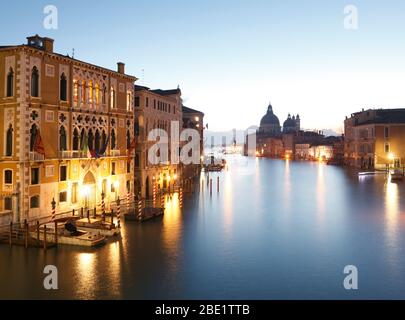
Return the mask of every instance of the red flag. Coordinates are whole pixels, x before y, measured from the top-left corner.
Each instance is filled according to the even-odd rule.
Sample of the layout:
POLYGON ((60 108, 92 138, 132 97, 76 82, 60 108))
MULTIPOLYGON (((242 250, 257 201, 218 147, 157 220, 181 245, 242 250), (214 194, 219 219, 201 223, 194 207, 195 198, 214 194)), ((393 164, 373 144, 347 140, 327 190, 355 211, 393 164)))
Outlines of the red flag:
POLYGON ((39 130, 37 130, 34 144, 33 149, 37 153, 42 155, 45 156, 45 150, 39 130))

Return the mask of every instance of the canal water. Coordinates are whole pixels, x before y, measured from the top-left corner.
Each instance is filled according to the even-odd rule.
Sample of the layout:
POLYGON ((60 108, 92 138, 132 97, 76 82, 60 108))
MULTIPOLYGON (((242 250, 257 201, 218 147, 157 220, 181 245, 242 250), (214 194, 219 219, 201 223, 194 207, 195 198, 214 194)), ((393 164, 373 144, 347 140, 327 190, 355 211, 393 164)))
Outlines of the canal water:
POLYGON ((179 209, 176 195, 167 204, 167 212, 163 218, 140 225, 124 223, 122 240, 94 250, 87 250, 64 246, 46 251, 0 246, 0 298, 35 299, 378 299, 405 299, 405 183, 392 184, 384 176, 359 178, 356 173, 343 168, 314 163, 230 157, 228 171, 209 176, 213 179, 213 192, 210 196, 206 175, 202 175, 200 184, 194 194, 185 197, 183 210, 179 209), (57 265, 59 278, 59 290, 47 292, 43 287, 43 270, 46 265, 57 265), (359 291, 345 291, 343 268, 348 265, 357 266, 359 274, 359 291), (216 177, 220 176, 220 192, 217 194, 216 177))

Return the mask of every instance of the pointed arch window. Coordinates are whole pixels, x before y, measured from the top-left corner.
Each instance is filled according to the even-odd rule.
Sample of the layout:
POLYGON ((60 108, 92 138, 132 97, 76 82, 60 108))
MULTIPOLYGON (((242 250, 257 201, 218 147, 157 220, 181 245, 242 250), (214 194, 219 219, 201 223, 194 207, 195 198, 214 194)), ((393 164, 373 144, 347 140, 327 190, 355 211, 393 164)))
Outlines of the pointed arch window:
POLYGON ((96 83, 95 88, 95 103, 98 105, 100 101, 100 88, 98 83, 96 83))
POLYGON ((60 79, 60 100, 63 101, 67 101, 67 79, 65 74, 63 72, 60 79))
POLYGON ((35 67, 32 69, 31 78, 31 96, 34 97, 39 97, 39 72, 37 67, 35 67))
POLYGON ((105 130, 103 130, 101 138, 101 145, 104 150, 105 153, 106 150, 104 149, 106 149, 107 137, 105 130))
POLYGON ((83 149, 84 147, 86 135, 85 129, 82 129, 80 136, 80 149, 83 149))
POLYGON ((88 146, 89 150, 93 151, 94 149, 94 135, 92 130, 90 130, 88 136, 88 146))
POLYGON ((77 129, 75 127, 73 134, 73 149, 74 151, 78 151, 79 149, 79 133, 77 129))
POLYGON ((107 89, 105 85, 103 85, 102 94, 102 104, 106 104, 106 93, 107 89))
POLYGON ((12 68, 11 67, 7 76, 7 97, 12 97, 14 94, 14 72, 12 68))
POLYGON ((110 100, 111 107, 112 109, 116 107, 116 95, 114 87, 111 87, 111 96, 110 98, 111 102, 110 100))
POLYGON ((62 127, 61 125, 59 133, 59 150, 62 151, 66 151, 67 149, 67 139, 66 130, 63 125, 62 127))
POLYGON ((38 129, 36 125, 35 124, 33 125, 32 126, 30 130, 30 151, 32 152, 34 151, 34 147, 37 131, 38 129))
POLYGON ((94 97, 93 86, 93 82, 91 81, 89 81, 88 88, 88 101, 91 105, 93 103, 94 97))
POLYGON ((11 157, 13 153, 13 128, 11 124, 10 125, 7 131, 6 136, 6 155, 7 157, 11 157))
POLYGON ((116 149, 116 134, 114 128, 111 133, 111 149, 114 150, 116 149))
POLYGON ((101 142, 101 138, 99 130, 96 130, 95 139, 95 150, 98 155, 100 151, 101 142))

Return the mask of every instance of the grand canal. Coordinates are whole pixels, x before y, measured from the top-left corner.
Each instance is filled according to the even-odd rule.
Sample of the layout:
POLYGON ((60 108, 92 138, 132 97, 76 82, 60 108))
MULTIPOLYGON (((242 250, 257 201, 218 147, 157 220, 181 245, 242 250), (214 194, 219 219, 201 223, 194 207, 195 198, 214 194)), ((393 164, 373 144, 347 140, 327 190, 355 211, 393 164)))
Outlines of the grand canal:
POLYGON ((216 174, 209 176, 214 180, 212 196, 207 188, 207 176, 203 175, 195 193, 185 197, 184 208, 180 211, 176 195, 168 202, 165 218, 140 225, 124 223, 122 240, 94 250, 87 250, 64 246, 44 252, 37 249, 10 248, 6 245, 0 246, 0 298, 67 299, 372 299, 379 298, 388 299, 405 298, 405 183, 392 184, 383 176, 359 179, 355 172, 323 164, 234 157, 229 160, 229 170, 220 174, 220 193, 216 191, 216 174), (43 287, 43 270, 46 265, 56 265, 59 272, 59 291, 46 291, 43 287), (343 270, 346 265, 356 265, 359 271, 359 291, 346 291, 343 286, 343 270))

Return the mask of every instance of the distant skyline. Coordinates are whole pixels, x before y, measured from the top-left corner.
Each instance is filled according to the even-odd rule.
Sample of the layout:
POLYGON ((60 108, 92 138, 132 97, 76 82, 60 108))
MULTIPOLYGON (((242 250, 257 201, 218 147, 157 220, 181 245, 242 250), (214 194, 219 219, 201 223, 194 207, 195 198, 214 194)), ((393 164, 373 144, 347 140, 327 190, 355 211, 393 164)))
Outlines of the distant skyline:
POLYGON ((108 1, 104 0, 68 1, 33 1, 15 0, 4 5, 0 13, 1 45, 25 43, 25 37, 35 34, 55 38, 55 51, 70 55, 75 48, 75 58, 113 69, 118 61, 126 62, 126 72, 139 78, 138 84, 154 88, 176 88, 179 84, 182 91, 185 105, 203 111, 210 130, 226 131, 233 128, 244 129, 252 125, 258 125, 270 101, 282 124, 289 113, 302 115, 302 127, 310 129, 331 129, 341 133, 345 116, 365 108, 388 108, 405 107, 405 47, 404 43, 405 19, 405 1, 326 1, 314 0, 302 1, 238 0, 228 1, 222 0, 190 1, 126 0, 108 1), (345 5, 355 4, 359 13, 359 29, 354 31, 343 28, 345 5), (58 7, 58 30, 46 30, 43 26, 43 8, 50 4, 58 7))

